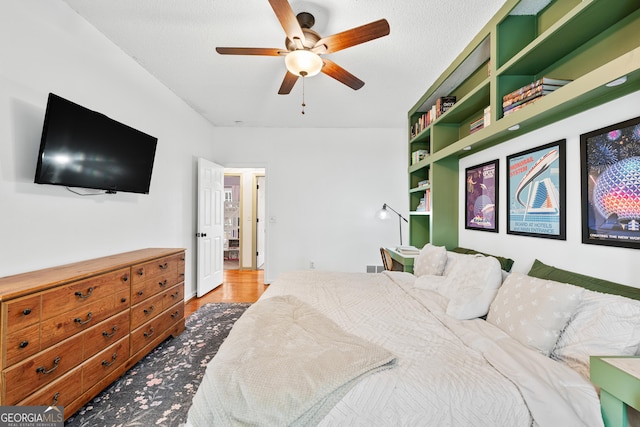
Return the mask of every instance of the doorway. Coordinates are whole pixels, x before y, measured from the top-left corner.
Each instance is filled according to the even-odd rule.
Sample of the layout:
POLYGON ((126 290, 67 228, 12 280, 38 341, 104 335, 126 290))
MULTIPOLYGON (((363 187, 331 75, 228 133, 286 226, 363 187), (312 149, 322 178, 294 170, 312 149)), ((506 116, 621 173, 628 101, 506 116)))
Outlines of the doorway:
POLYGON ((224 262, 224 270, 255 270, 264 269, 266 249, 266 207, 266 172, 264 168, 224 168, 224 262))

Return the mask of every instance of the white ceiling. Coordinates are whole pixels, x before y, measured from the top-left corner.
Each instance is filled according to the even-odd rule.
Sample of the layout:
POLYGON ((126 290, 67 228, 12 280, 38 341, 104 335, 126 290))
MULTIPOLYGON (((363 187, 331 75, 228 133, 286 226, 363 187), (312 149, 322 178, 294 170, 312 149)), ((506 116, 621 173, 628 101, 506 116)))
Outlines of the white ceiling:
POLYGON ((387 19, 391 28, 390 35, 328 55, 329 58, 365 82, 365 87, 355 91, 322 73, 305 81, 306 115, 301 115, 302 79, 298 80, 290 95, 277 95, 285 73, 284 58, 276 57, 220 55, 214 51, 216 46, 285 48, 285 34, 267 0, 63 0, 195 110, 216 126, 374 128, 404 127, 407 123, 407 112, 441 73, 503 4, 506 0, 343 0, 289 1, 295 13, 306 11, 315 15, 314 31, 327 36, 383 18, 387 19))

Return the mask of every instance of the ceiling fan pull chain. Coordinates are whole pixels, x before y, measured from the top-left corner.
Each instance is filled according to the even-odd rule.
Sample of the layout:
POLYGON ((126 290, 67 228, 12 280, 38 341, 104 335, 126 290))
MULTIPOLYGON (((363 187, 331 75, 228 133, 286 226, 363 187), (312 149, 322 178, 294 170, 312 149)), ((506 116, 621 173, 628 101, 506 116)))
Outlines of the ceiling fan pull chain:
POLYGON ((304 71, 303 71, 300 73, 302 77, 302 109, 301 114, 304 115, 305 113, 304 109, 306 105, 305 102, 305 77, 307 73, 304 71))

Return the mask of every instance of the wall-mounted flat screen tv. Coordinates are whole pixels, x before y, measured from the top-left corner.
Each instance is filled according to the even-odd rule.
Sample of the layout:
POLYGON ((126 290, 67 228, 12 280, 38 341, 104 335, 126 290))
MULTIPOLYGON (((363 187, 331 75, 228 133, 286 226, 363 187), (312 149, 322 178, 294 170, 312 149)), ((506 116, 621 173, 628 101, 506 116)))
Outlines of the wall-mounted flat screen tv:
POLYGON ((156 138, 54 94, 49 94, 36 170, 35 183, 104 190, 109 193, 126 192, 148 194, 149 190, 157 142, 156 138))

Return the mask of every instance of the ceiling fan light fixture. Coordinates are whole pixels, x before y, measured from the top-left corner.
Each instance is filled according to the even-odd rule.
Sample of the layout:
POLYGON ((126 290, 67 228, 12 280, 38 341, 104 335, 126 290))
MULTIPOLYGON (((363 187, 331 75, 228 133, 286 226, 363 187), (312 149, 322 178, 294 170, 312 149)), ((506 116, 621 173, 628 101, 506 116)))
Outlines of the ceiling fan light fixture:
POLYGON ((285 63, 289 72, 298 76, 310 77, 318 74, 323 66, 323 62, 320 56, 308 50, 302 49, 289 52, 285 57, 285 63))

